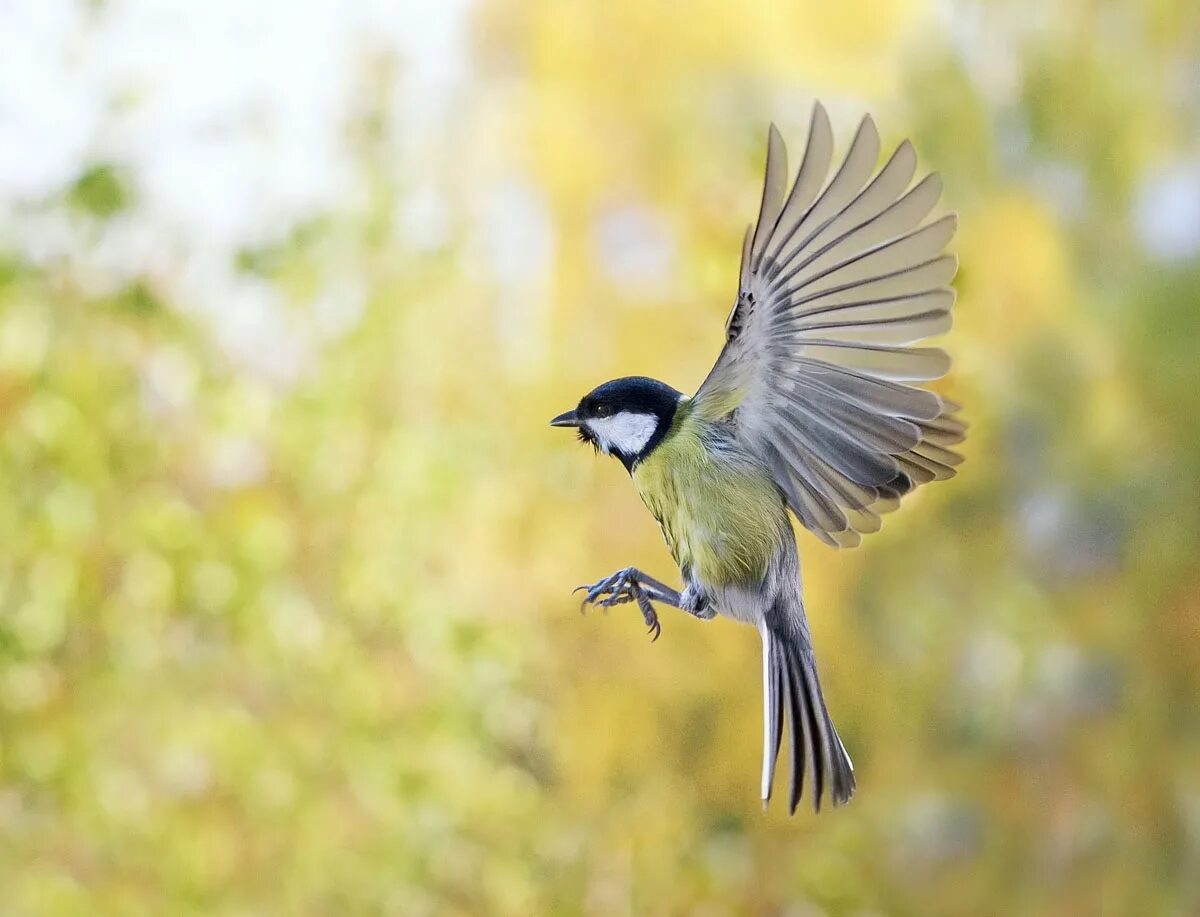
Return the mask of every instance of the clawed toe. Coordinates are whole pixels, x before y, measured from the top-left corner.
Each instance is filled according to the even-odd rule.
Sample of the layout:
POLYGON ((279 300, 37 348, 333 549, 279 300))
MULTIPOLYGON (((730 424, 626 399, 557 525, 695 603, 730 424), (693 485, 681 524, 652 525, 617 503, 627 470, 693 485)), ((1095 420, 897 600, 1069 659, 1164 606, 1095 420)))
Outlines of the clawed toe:
POLYGON ((636 597, 638 606, 642 613, 648 628, 648 633, 652 635, 652 642, 656 641, 661 633, 661 624, 650 600, 639 592, 636 597))
POLYGON ((654 641, 661 634, 661 625, 650 599, 645 593, 638 581, 638 573, 632 568, 627 568, 611 575, 591 585, 582 585, 574 589, 572 594, 587 590, 579 608, 583 614, 588 605, 594 605, 604 610, 619 605, 636 602, 654 641))
POLYGON ((614 584, 621 574, 619 573, 602 579, 595 584, 578 586, 571 592, 574 594, 582 590, 587 590, 586 594, 581 603, 581 613, 585 611, 588 604, 598 604, 602 608, 610 607, 615 603, 607 600, 599 601, 606 593, 614 592, 614 584))

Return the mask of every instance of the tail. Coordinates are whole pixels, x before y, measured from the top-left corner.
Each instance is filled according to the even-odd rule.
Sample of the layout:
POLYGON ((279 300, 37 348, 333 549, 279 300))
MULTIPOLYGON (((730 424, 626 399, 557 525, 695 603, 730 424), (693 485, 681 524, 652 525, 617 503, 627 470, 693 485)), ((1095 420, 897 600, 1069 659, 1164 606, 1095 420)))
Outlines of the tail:
POLYGON ((789 794, 789 813, 794 814, 802 795, 805 772, 811 776, 810 796, 815 810, 819 812, 823 793, 827 790, 833 803, 839 805, 849 801, 855 788, 853 765, 829 716, 823 699, 811 646, 803 619, 797 622, 769 613, 759 627, 763 642, 764 734, 762 793, 764 807, 770 798, 775 768, 783 736, 783 711, 786 710, 791 741, 791 774, 789 794))

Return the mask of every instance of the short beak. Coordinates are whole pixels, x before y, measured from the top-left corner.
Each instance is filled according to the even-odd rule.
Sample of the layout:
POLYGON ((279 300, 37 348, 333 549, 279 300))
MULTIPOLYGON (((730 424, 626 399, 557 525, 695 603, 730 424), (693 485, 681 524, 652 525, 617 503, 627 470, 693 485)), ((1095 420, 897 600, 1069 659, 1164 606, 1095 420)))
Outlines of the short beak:
POLYGON ((550 426, 561 427, 579 427, 579 422, 575 410, 570 410, 553 418, 550 422, 550 426))

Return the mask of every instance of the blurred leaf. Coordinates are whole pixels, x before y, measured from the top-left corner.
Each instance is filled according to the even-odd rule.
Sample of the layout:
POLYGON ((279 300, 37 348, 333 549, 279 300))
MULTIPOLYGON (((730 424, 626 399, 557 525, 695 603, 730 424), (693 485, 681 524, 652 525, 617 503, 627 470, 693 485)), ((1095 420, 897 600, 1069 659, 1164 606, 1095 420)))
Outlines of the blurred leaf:
POLYGON ((70 205, 98 218, 107 219, 126 209, 131 201, 131 194, 126 182, 116 167, 102 163, 91 166, 79 177, 69 191, 67 197, 70 205))

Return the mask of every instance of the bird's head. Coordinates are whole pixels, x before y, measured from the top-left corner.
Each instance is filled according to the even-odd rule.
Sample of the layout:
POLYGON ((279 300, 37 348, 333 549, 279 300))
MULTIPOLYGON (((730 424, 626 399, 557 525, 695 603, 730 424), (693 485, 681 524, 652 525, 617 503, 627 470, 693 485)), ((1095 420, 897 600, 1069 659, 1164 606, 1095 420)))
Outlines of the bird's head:
POLYGON ((626 377, 604 383, 583 397, 577 407, 553 418, 550 425, 576 428, 580 440, 592 444, 598 451, 617 456, 629 471, 655 448, 669 429, 683 395, 664 383, 645 377, 626 377))

